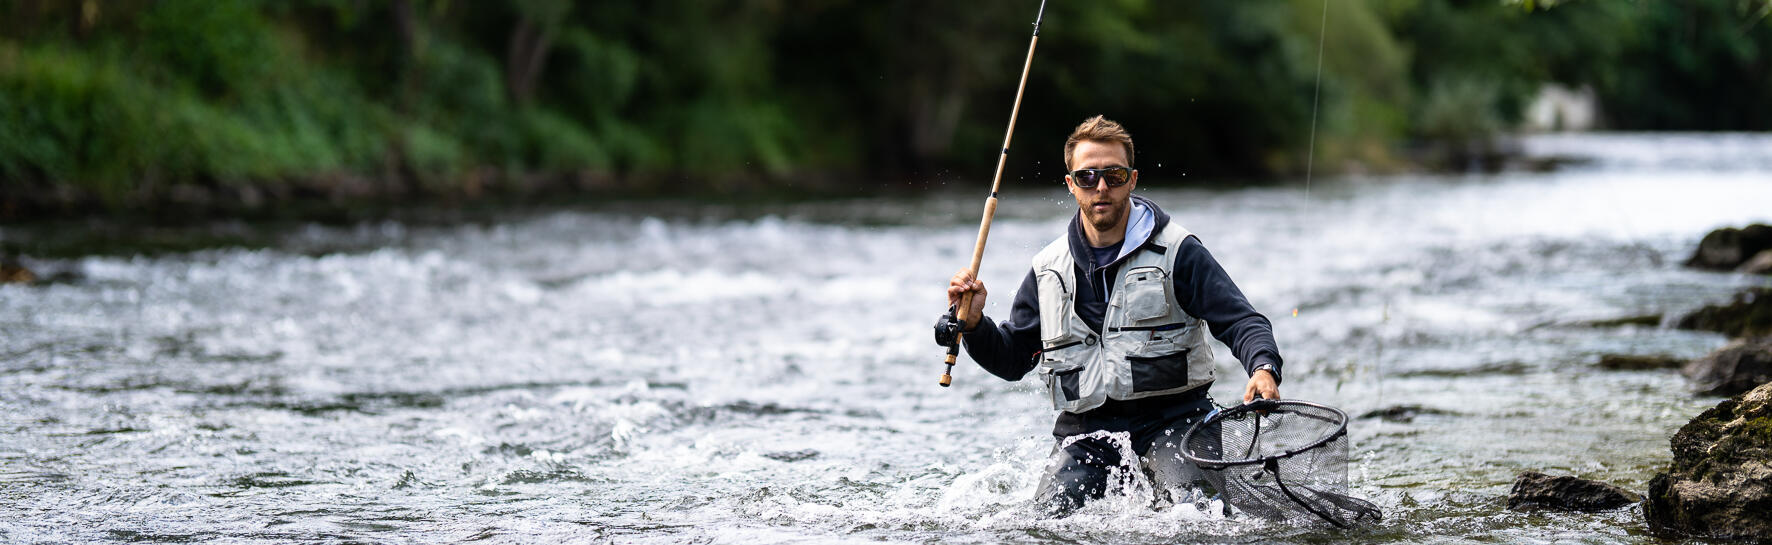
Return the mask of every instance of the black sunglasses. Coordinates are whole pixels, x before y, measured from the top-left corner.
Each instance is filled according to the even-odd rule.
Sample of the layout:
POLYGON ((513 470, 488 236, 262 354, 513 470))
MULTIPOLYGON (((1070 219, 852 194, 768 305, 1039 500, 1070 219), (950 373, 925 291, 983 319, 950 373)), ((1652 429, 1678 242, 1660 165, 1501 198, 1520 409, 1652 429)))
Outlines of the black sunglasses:
POLYGON ((1094 169, 1079 169, 1071 171, 1069 175, 1073 184, 1080 188, 1092 188, 1097 185, 1098 181, 1105 180, 1107 187, 1111 188, 1123 186, 1131 181, 1133 170, 1127 167, 1109 167, 1094 169))

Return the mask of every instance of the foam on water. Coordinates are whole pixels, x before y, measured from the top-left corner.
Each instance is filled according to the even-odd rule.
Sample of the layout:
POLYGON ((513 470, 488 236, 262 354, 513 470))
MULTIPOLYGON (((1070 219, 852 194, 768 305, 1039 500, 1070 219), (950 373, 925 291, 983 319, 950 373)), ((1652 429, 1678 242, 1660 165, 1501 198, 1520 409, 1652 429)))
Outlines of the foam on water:
POLYGON ((1600 134, 1566 133, 1534 135, 1519 139, 1523 151, 1534 156, 1572 158, 1581 161, 1580 167, 1605 170, 1656 171, 1685 175, 1692 172, 1740 172, 1745 171, 1772 172, 1772 136, 1764 133, 1665 133, 1610 133, 1600 134))

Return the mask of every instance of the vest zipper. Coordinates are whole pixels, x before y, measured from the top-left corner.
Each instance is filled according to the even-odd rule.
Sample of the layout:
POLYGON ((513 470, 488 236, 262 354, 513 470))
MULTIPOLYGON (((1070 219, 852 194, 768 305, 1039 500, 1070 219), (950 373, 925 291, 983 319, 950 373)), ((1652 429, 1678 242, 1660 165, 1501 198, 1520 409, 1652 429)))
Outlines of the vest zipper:
POLYGON ((1148 326, 1129 326, 1110 328, 1112 332, 1135 331, 1166 331, 1178 329, 1186 327, 1187 323, 1174 323, 1148 326))
POLYGON ((1083 341, 1071 341, 1073 342, 1066 343, 1052 347, 1044 348, 1041 352, 1053 351, 1067 348, 1078 345, 1083 344, 1083 341))

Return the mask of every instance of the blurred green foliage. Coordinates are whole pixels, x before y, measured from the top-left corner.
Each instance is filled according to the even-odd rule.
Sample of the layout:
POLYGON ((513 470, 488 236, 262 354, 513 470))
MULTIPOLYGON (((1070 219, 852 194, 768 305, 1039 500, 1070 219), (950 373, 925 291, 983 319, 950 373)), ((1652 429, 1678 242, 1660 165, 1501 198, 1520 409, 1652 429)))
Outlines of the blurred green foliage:
MULTIPOLYGON (((154 206, 182 189, 267 191, 274 197, 425 194, 459 196, 554 187, 630 192, 737 192, 769 187, 836 190, 984 177, 995 162, 1038 1, 670 0, 635 2, 392 0, 0 0, 0 206, 95 203, 111 209, 154 206)), ((1253 0, 1247 1, 1053 0, 1048 7, 1015 141, 1010 179, 1054 180, 1061 169, 1060 143, 1074 123, 1097 112, 1122 121, 1134 132, 1147 177, 1285 175, 1303 170, 1317 104, 1317 168, 1397 168, 1424 160, 1408 151, 1426 146, 1473 151, 1512 127, 1543 83, 1593 87, 1609 127, 1623 129, 1772 129, 1772 0, 1253 0)))

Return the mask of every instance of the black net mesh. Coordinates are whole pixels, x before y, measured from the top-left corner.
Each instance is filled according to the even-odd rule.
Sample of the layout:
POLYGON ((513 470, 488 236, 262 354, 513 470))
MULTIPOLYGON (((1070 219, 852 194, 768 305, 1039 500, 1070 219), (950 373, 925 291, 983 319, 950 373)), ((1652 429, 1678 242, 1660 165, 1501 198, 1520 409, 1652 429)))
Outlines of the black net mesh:
POLYGON ((1375 504, 1347 495, 1348 451, 1345 414, 1337 409, 1300 401, 1260 401, 1223 410, 1192 428, 1184 439, 1184 455, 1203 470, 1209 482, 1230 505, 1243 512, 1273 520, 1320 519, 1344 528, 1383 518, 1375 504))

